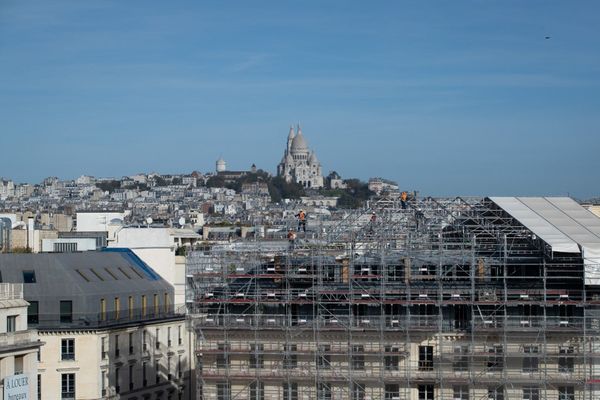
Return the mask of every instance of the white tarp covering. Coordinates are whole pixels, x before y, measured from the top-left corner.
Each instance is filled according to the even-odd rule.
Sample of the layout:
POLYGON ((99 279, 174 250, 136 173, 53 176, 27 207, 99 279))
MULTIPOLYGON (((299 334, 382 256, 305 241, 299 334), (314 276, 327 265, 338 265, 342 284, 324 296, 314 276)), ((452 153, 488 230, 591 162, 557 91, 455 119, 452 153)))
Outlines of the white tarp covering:
POLYGON ((583 258, 586 285, 600 285, 600 219, 570 198, 566 197, 547 198, 541 197, 492 197, 491 200, 547 243, 554 252, 581 253, 583 258))

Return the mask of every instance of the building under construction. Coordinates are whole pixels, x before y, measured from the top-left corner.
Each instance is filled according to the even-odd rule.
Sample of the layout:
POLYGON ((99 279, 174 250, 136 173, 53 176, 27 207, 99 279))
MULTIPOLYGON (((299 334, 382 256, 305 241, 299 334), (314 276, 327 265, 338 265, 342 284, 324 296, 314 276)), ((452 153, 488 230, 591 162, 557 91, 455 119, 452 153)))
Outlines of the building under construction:
POLYGON ((496 198, 410 199, 407 204, 388 196, 338 221, 310 221, 308 232, 292 243, 262 239, 192 253, 187 260, 187 298, 190 323, 196 333, 198 399, 302 399, 503 400, 507 399, 600 400, 600 220, 569 198, 496 198))

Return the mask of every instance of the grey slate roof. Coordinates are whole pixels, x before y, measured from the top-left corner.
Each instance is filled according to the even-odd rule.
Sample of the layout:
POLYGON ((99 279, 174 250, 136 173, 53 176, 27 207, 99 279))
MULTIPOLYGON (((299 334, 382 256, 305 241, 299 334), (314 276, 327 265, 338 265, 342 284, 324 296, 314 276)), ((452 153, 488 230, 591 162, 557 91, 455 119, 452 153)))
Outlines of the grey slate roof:
POLYGON ((0 254, 0 271, 3 282, 24 283, 24 299, 30 302, 38 302, 39 310, 39 328, 48 327, 79 327, 104 325, 112 323, 124 323, 136 320, 162 317, 173 314, 173 287, 128 249, 115 249, 106 251, 95 251, 72 253, 8 254, 0 254), (60 321, 60 301, 72 301, 73 316, 71 323, 60 321), (35 275, 35 283, 25 283, 24 278, 24 271, 33 271, 35 275), (154 295, 159 299, 159 314, 154 314, 154 295), (145 315, 142 315, 142 296, 146 297, 147 306, 145 315), (101 298, 106 306, 106 316, 101 316, 101 298), (120 309, 117 314, 115 307, 115 298, 119 299, 120 309), (129 304, 130 296, 133 301, 133 308, 130 315, 129 304), (169 299, 165 309, 165 293, 169 299))

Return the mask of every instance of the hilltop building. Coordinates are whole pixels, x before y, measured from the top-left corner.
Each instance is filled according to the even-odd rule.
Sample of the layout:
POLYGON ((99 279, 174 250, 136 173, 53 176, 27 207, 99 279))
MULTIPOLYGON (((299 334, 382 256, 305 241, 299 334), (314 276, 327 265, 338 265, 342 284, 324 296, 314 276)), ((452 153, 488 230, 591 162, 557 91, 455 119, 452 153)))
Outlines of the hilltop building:
POLYGON ((291 125, 287 140, 287 145, 282 159, 277 169, 277 175, 284 178, 288 182, 295 182, 301 184, 306 188, 320 188, 324 186, 324 180, 321 165, 314 151, 309 150, 306 140, 303 135, 300 126, 297 127, 297 132, 294 131, 294 127, 291 125))

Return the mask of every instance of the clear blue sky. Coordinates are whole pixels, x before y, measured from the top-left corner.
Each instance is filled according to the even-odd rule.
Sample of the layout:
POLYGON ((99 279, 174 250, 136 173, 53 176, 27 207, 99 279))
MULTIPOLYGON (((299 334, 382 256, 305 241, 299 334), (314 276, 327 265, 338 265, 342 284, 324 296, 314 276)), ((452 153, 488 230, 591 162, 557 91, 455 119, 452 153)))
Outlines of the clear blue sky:
POLYGON ((399 181, 401 187, 434 195, 536 195, 569 194, 584 198, 600 194, 600 3, 596 1, 378 1, 189 1, 38 1, 4 0, 0 4, 0 176, 36 183, 50 174, 69 179, 83 174, 114 176, 153 171, 168 173, 214 170, 214 161, 222 154, 231 169, 247 169, 252 163, 273 173, 280 160, 290 124, 300 122, 310 147, 316 150, 325 172, 336 170, 344 177, 381 176, 399 181))

